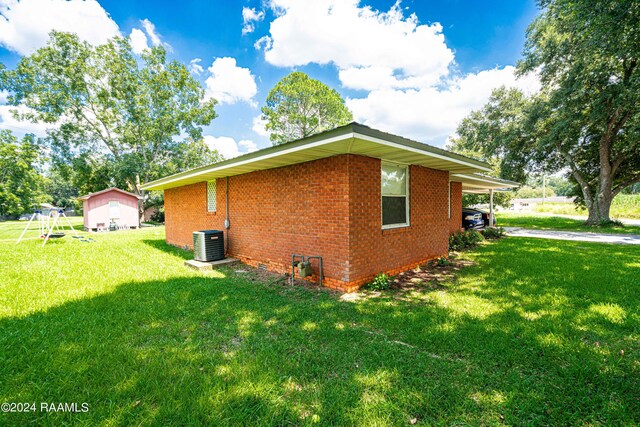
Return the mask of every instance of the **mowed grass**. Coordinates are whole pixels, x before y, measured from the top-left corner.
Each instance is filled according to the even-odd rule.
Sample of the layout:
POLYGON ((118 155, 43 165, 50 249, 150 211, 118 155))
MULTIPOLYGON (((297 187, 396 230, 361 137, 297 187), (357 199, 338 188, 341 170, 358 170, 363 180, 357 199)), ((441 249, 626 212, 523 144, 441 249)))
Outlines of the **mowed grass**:
POLYGON ((463 255, 477 262, 442 290, 419 293, 401 300, 398 293, 346 303, 328 291, 289 287, 230 269, 207 274, 188 270, 182 264, 191 254, 165 245, 162 227, 137 231, 96 234, 94 243, 85 243, 66 237, 40 248, 37 240, 0 244, 0 396, 1 402, 85 402, 90 405, 87 413, 1 413, 1 425, 361 425, 634 425, 640 422, 640 247, 508 237, 463 255))
POLYGON ((619 234, 640 234, 640 226, 626 225, 587 226, 583 220, 581 220, 558 216, 548 216, 522 213, 502 212, 496 213, 497 225, 503 227, 520 227, 530 229, 551 230, 572 231, 602 233, 619 234))
MULTIPOLYGON (((35 219, 32 221, 0 221, 0 242, 16 242, 26 227, 27 229, 23 237, 24 240, 39 239, 41 234, 39 220, 35 219)), ((54 232, 59 230, 70 235, 75 234, 71 228, 75 229, 78 234, 82 234, 84 229, 83 217, 59 217, 54 232)), ((53 219, 51 219, 49 225, 53 224, 53 219)))
MULTIPOLYGON (((618 194, 613 200, 610 213, 612 218, 640 219, 640 194, 618 194)), ((538 203, 535 207, 535 211, 544 213, 587 216, 588 212, 585 208, 577 206, 573 203, 546 202, 544 203, 538 203)))

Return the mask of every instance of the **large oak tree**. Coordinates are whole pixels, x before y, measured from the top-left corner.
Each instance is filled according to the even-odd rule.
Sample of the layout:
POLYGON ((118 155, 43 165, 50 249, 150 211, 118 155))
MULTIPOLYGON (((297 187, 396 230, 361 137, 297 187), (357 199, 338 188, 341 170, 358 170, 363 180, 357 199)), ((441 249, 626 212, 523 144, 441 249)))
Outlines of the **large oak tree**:
POLYGON ((589 212, 588 223, 597 224, 610 221, 610 208, 613 198, 625 188, 640 181, 640 2, 627 0, 579 1, 575 0, 540 0, 542 12, 529 27, 523 60, 519 64, 520 73, 536 72, 541 78, 542 90, 531 98, 515 91, 498 89, 484 108, 468 117, 459 127, 459 144, 502 159, 502 172, 505 177, 521 179, 526 171, 541 171, 552 172, 567 170, 589 212))

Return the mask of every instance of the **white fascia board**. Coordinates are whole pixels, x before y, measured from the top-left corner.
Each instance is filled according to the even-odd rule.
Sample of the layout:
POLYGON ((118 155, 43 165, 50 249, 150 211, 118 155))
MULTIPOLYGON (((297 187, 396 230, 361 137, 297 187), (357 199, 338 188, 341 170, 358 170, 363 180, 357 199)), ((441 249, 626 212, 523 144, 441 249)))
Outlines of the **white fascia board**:
MULTIPOLYGON (((163 186, 179 180, 187 179, 213 172, 221 171, 227 169, 276 157, 324 145, 354 137, 354 133, 353 132, 327 139, 320 140, 315 142, 272 153, 238 162, 235 162, 230 164, 217 167, 214 165, 209 169, 197 171, 191 174, 179 176, 161 183, 157 185, 163 186)), ((144 184, 141 189, 145 189, 144 184)))
POLYGON ((411 152, 436 158, 443 160, 452 162, 471 167, 477 169, 487 171, 491 171, 491 168, 487 167, 481 166, 443 155, 438 154, 427 151, 388 141, 378 138, 365 135, 358 133, 354 133, 356 138, 361 139, 396 148, 411 152))

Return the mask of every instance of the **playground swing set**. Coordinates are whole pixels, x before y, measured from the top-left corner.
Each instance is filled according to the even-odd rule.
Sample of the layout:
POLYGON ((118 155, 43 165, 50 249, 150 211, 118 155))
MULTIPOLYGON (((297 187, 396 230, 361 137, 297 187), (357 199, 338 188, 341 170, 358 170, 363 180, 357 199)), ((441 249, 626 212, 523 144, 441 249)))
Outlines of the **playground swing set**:
POLYGON ((20 243, 20 242, 31 225, 34 220, 38 221, 40 234, 40 238, 44 239, 42 245, 43 246, 51 239, 63 238, 66 234, 61 223, 61 218, 65 220, 70 229, 74 232, 76 238, 80 237, 61 208, 52 207, 47 209, 48 213, 44 214, 44 210, 39 209, 35 209, 23 231, 15 244, 20 243))

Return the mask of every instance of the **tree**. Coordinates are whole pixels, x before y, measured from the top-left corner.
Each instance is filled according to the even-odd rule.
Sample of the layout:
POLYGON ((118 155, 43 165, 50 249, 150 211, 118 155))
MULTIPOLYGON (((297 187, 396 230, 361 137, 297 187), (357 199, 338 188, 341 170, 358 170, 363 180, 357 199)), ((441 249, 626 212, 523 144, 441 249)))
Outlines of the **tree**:
POLYGON ((139 181, 149 181, 180 169, 187 162, 180 157, 186 153, 192 155, 193 149, 184 146, 202 139, 202 126, 207 125, 216 117, 214 109, 216 100, 204 100, 204 90, 199 82, 194 79, 184 65, 176 61, 168 61, 163 47, 154 47, 141 54, 140 61, 135 57, 127 40, 117 37, 103 45, 95 46, 80 41, 76 35, 53 31, 47 45, 34 53, 21 59, 14 70, 0 69, 0 88, 9 91, 8 103, 15 106, 23 105, 31 109, 25 114, 15 114, 22 119, 57 125, 47 136, 58 164, 66 163, 75 168, 80 163, 90 167, 79 177, 94 176, 103 186, 105 178, 137 194, 142 194, 139 181), (176 141, 180 135, 188 135, 188 141, 176 141))
POLYGON ((9 130, 0 130, 0 216, 10 216, 19 215, 32 209, 35 204, 46 201, 42 192, 44 180, 38 169, 41 157, 41 148, 33 135, 26 135, 20 143, 9 130))
POLYGON ((551 197, 555 197, 556 195, 555 191, 551 188, 547 187, 543 193, 542 187, 537 187, 523 186, 517 189, 517 198, 534 198, 551 197))
POLYGON ((540 93, 529 97, 515 90, 497 89, 487 105, 464 121, 458 129, 462 145, 475 148, 483 153, 502 157, 502 174, 523 183, 526 173, 554 173, 567 170, 577 192, 577 202, 585 205, 589 213, 587 223, 593 225, 609 222, 612 199, 624 189, 640 181, 640 26, 640 9, 638 2, 627 0, 606 0, 595 2, 568 0, 539 0, 543 11, 529 27, 523 60, 518 65, 519 73, 538 73, 542 86, 540 93))
POLYGON ((59 171, 51 169, 46 177, 45 187, 45 192, 49 197, 51 202, 54 206, 66 208, 77 208, 80 204, 77 199, 80 195, 77 189, 71 181, 63 178, 59 171))
POLYGON ((262 119, 266 121, 266 129, 271 132, 270 139, 276 145, 302 138, 349 123, 353 118, 344 101, 338 93, 321 82, 311 78, 303 72, 294 71, 278 82, 270 92, 266 100, 266 106, 262 108, 262 119))
MULTIPOLYGON (((518 155, 519 151, 510 147, 522 143, 523 137, 521 130, 525 117, 523 108, 528 99, 518 90, 501 87, 493 92, 487 104, 481 109, 473 112, 458 125, 457 136, 451 138, 449 148, 453 151, 469 157, 480 159, 490 164, 492 168, 490 175, 525 183, 526 177, 524 172, 513 167, 513 163, 519 160, 511 158, 518 155)), ((494 203, 505 208, 510 206, 515 194, 511 191, 494 193, 494 203)), ((463 206, 489 203, 489 196, 483 194, 463 195, 463 206)))
POLYGON ((574 187, 573 183, 566 178, 562 176, 550 176, 547 181, 547 185, 554 190, 557 196, 572 196, 574 191, 574 187))
POLYGON ((528 29, 524 57, 519 66, 520 73, 539 72, 543 90, 531 114, 539 122, 537 138, 526 150, 530 157, 540 159, 546 169, 567 168, 580 189, 583 201, 589 212, 588 224, 596 224, 610 221, 610 208, 613 198, 626 187, 640 181, 640 70, 640 8, 637 1, 629 0, 578 1, 574 0, 540 0, 539 5, 544 9, 528 29))

